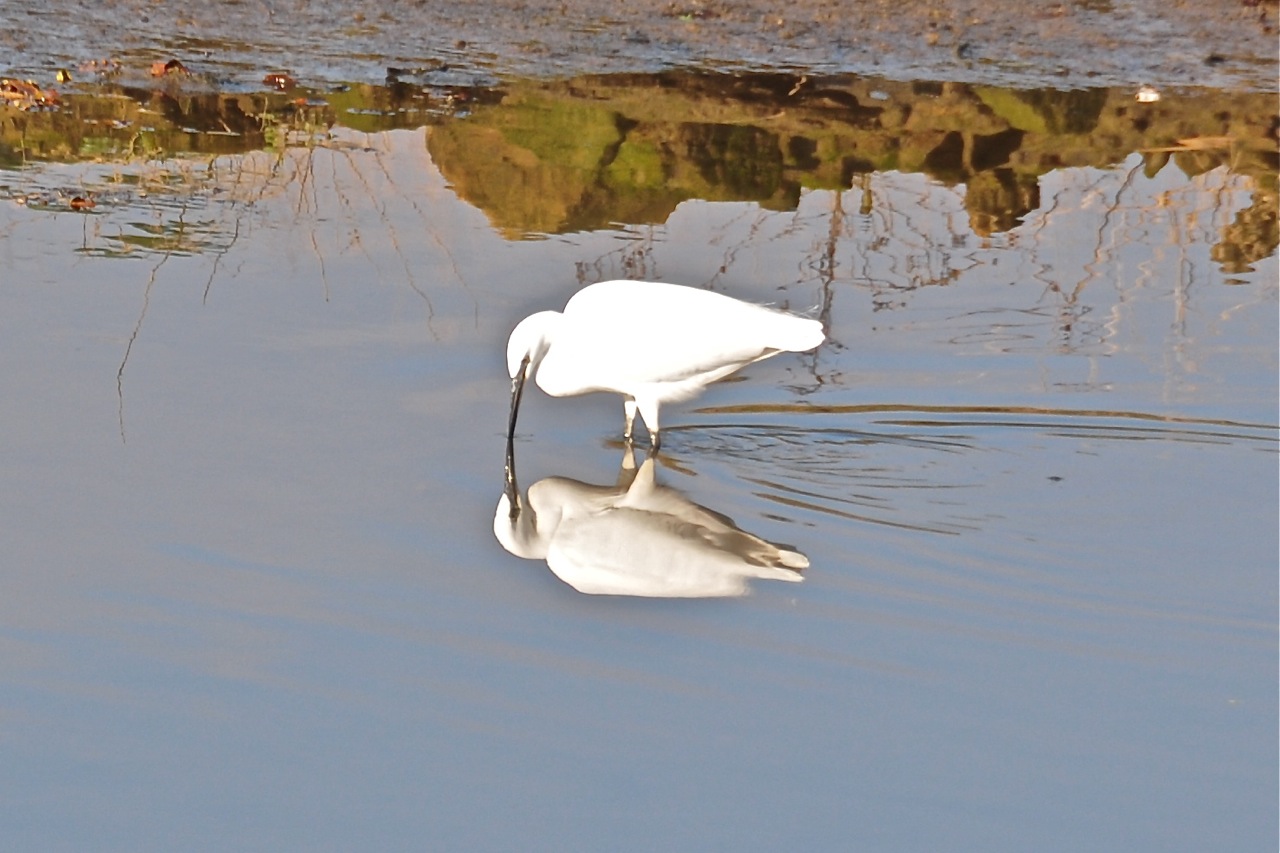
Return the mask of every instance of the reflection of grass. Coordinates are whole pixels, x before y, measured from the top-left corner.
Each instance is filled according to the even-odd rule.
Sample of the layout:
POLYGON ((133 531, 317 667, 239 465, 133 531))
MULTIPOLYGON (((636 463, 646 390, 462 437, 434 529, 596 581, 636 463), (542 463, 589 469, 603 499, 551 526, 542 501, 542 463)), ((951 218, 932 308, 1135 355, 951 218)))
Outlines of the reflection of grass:
POLYGON ((496 112, 493 124, 512 145, 528 150, 542 162, 558 164, 576 170, 593 171, 601 165, 602 153, 616 147, 622 140, 618 116, 606 108, 590 104, 555 101, 543 98, 529 97, 514 100, 496 112))
POLYGON ((235 222, 256 200, 281 192, 297 178, 293 169, 262 168, 252 157, 226 157, 197 160, 134 156, 114 162, 46 170, 28 170, 15 175, 26 180, 0 185, 0 199, 13 199, 33 210, 60 212, 76 209, 72 202, 77 197, 91 198, 94 206, 82 213, 92 219, 91 238, 77 251, 98 257, 115 258, 147 256, 192 255, 223 252, 233 243, 239 227, 235 222), (199 219, 189 218, 193 211, 199 212, 199 219))
POLYGON ((298 137, 323 131, 333 124, 332 112, 326 104, 273 93, 253 94, 208 93, 173 95, 159 90, 108 90, 68 93, 61 109, 29 114, 0 106, 0 165, 12 167, 35 161, 74 162, 97 160, 127 161, 140 156, 206 156, 259 150, 266 147, 264 132, 284 133, 292 144, 298 137))
POLYGON ((1027 103, 1011 90, 983 87, 975 90, 978 97, 999 116, 1007 121, 1011 127, 1034 133, 1048 133, 1048 125, 1043 115, 1032 105, 1027 103))
POLYGON ((604 172, 605 182, 614 187, 642 187, 657 188, 665 185, 668 176, 664 167, 662 155, 656 144, 648 141, 630 141, 620 146, 616 157, 607 166, 604 172))
POLYGON ((129 222, 126 227, 131 230, 122 230, 108 241, 78 250, 84 254, 100 257, 124 257, 140 252, 164 255, 191 256, 219 248, 222 223, 211 219, 188 224, 180 215, 175 219, 157 223, 129 222))
POLYGON ((280 154, 287 148, 292 147, 311 148, 324 143, 329 137, 329 124, 312 111, 302 110, 290 113, 267 113, 260 116, 265 149, 280 154))

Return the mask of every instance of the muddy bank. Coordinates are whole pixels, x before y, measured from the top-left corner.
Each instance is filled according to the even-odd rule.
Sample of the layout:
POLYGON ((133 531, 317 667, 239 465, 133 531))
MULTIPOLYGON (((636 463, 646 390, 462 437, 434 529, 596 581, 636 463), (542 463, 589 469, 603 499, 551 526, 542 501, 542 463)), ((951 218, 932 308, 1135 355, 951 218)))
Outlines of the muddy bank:
POLYGON ((482 3, 386 2, 156 4, 140 0, 87 5, 57 0, 8 4, 6 28, 0 34, 3 73, 51 81, 57 70, 104 57, 118 57, 127 68, 144 69, 153 61, 178 56, 222 87, 259 88, 265 70, 286 69, 309 83, 381 80, 390 68, 418 74, 437 84, 475 85, 510 77, 552 77, 679 68, 860 74, 899 80, 942 80, 1017 87, 1198 86, 1237 90, 1274 91, 1277 71, 1276 3, 1271 0, 1224 0, 1218 4, 1159 0, 1081 0, 1014 7, 985 0, 952 0, 923 4, 871 0, 855 4, 821 0, 791 2, 691 0, 619 3, 612 0, 488 0, 482 3))

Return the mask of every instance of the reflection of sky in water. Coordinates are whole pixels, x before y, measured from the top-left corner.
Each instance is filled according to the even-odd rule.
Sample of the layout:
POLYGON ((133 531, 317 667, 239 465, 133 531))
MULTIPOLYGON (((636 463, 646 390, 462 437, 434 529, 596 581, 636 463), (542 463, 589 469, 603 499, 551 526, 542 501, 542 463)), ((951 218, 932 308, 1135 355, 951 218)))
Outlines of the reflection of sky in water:
MULTIPOLYGON (((0 793, 26 816, 19 842, 54 824, 70 848, 134 848, 199 833, 241 847, 297 842, 540 848, 569 829, 597 848, 634 837, 664 845, 831 848, 852 838, 876 847, 938 849, 1252 848, 1273 839, 1275 704, 1275 429, 1275 423, 1276 257, 1227 274, 1211 253, 1249 193, 1229 172, 1063 169, 1042 179, 1039 210, 1009 232, 980 239, 970 229, 961 191, 895 172, 872 174, 865 190, 804 192, 797 211, 767 211, 748 203, 684 202, 664 224, 517 242, 499 239, 481 212, 457 200, 427 159, 423 132, 339 137, 344 146, 218 161, 215 168, 262 175, 211 195, 194 218, 144 200, 81 215, 0 203, 0 346, 2 399, 0 702, 7 758, 0 793), (803 584, 761 583, 734 602, 620 601, 578 595, 540 566, 508 556, 492 538, 509 385, 500 350, 515 319, 562 303, 580 281, 626 274, 672 279, 824 313, 834 342, 811 357, 777 357, 669 412, 661 481, 767 541, 791 543, 811 560, 803 584), (104 258, 138 222, 173 233, 179 222, 222 224, 216 252, 150 247, 104 258)), ((521 414, 520 478, 607 483, 617 472, 617 399, 529 397, 521 414)))
MULTIPOLYGON (((1015 405, 1027 387, 1081 395, 1081 405, 1113 409, 1117 382, 1151 401, 1139 407, 1212 414, 1214 402, 1246 392, 1258 403, 1270 405, 1275 254, 1245 270, 1224 271, 1214 252, 1239 212, 1251 204, 1251 181, 1220 168, 1188 179, 1171 161, 1150 178, 1137 154, 1114 169, 1060 169, 1040 178, 1040 207, 1009 231, 982 237, 971 229, 962 186, 948 188, 918 175, 877 172, 847 192, 806 191, 795 211, 768 211, 747 203, 684 202, 663 225, 551 237, 543 245, 494 243, 494 259, 542 256, 536 263, 569 264, 579 283, 611 277, 663 278, 704 285, 802 310, 816 307, 830 324, 834 341, 813 364, 826 390, 876 387, 899 394, 930 380, 939 353, 954 361, 946 386, 980 386, 985 400, 1015 405), (1221 379, 1238 358, 1253 359, 1260 368, 1221 379)), ((224 158, 211 166, 212 188, 180 206, 168 198, 135 200, 117 210, 104 203, 93 215, 55 217, 80 232, 80 251, 156 262, 196 252, 208 290, 215 293, 239 259, 237 248, 256 229, 280 229, 273 204, 287 208, 291 229, 277 238, 292 263, 304 265, 326 298, 355 281, 376 280, 401 287, 428 310, 430 335, 440 337, 459 315, 435 305, 465 296, 473 275, 461 253, 485 237, 481 221, 453 200, 423 160, 418 133, 366 137, 348 133, 335 148, 224 158), (442 202, 455 211, 452 223, 440 215, 442 202)), ((60 166, 60 185, 73 185, 75 169, 60 166)), ((539 276, 568 282, 564 266, 539 276)), ((944 403, 970 402, 964 391, 944 403)), ((512 261, 518 278, 526 261, 512 261)))

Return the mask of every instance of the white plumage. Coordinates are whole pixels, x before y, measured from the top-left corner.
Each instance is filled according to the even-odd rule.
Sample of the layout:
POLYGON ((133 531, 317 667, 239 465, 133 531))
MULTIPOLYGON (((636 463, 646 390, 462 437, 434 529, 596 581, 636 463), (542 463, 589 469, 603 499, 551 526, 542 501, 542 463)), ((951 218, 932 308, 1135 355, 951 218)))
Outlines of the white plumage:
POLYGON ((628 449, 616 487, 590 485, 566 478, 550 477, 531 485, 526 503, 515 484, 514 460, 508 456, 507 487, 495 511, 494 535, 508 552, 527 559, 542 559, 559 578, 581 593, 654 597, 703 597, 738 596, 747 593, 749 579, 800 581, 809 561, 802 553, 768 542, 737 527, 730 519, 693 502, 674 489, 656 483, 653 457, 647 458, 637 471, 628 449))
POLYGON ((571 297, 563 312, 545 311, 528 316, 515 327, 508 341, 507 362, 513 385, 509 438, 513 433, 524 383, 531 375, 539 387, 552 396, 571 396, 597 391, 616 392, 624 397, 625 437, 630 440, 637 410, 646 424, 655 450, 660 442, 659 405, 685 400, 746 365, 785 351, 802 352, 817 348, 825 338, 820 322, 708 291, 668 283, 616 280, 591 284, 571 297))

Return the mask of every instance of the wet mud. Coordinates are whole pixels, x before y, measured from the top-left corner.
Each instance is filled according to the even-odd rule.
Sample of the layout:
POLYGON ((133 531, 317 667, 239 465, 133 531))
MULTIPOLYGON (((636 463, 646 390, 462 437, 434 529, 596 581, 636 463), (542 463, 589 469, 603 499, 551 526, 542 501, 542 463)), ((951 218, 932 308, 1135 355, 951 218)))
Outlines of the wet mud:
POLYGON ((621 3, 610 0, 496 0, 466 4, 430 2, 253 4, 247 3, 158 4, 141 0, 94 4, 55 2, 9 4, 0 43, 9 75, 51 80, 56 71, 110 58, 135 71, 175 58, 219 85, 238 89, 258 87, 266 73, 286 72, 306 83, 374 82, 402 70, 441 85, 476 85, 510 77, 555 77, 679 68, 741 72, 770 71, 859 74, 899 80, 943 80, 1018 87, 1195 86, 1255 91, 1276 90, 1277 6, 1273 0, 1225 0, 1213 3, 1152 0, 1079 0, 1016 6, 984 0, 949 0, 925 4, 882 1, 851 3, 828 0, 721 2, 715 0, 621 3))

